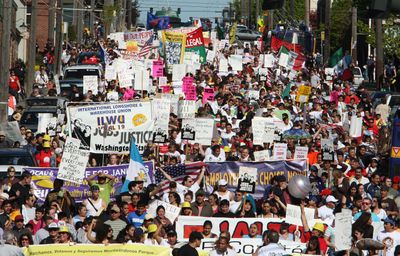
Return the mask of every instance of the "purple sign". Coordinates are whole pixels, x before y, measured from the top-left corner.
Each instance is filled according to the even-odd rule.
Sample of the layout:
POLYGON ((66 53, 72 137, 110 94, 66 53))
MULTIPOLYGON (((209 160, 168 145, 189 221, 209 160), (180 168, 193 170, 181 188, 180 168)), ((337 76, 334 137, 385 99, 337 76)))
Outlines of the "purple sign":
MULTIPOLYGON (((122 177, 126 176, 126 172, 128 168, 128 163, 123 165, 109 166, 100 167, 86 168, 85 175, 84 184, 77 184, 69 182, 64 182, 64 186, 71 194, 74 198, 76 202, 80 202, 89 197, 89 186, 87 182, 87 177, 97 172, 101 172, 112 175, 116 178, 113 189, 111 194, 111 198, 114 198, 117 193, 118 195, 122 185, 122 177)), ((35 194, 39 201, 43 203, 47 195, 53 188, 53 183, 57 176, 58 168, 47 168, 33 167, 23 168, 28 171, 33 175, 32 180, 32 185, 34 188, 35 194)), ((154 184, 154 161, 148 161, 143 163, 148 171, 151 179, 154 184)))

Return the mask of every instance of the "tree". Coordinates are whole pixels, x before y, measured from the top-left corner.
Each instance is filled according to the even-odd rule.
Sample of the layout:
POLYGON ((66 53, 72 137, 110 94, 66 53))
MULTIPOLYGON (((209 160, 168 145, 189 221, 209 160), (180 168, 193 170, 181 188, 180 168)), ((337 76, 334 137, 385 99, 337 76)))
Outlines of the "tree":
POLYGON ((333 52, 342 47, 345 49, 350 49, 351 29, 351 16, 352 0, 335 0, 332 2, 331 13, 331 28, 330 33, 331 51, 333 52))
POLYGON ((129 0, 132 1, 132 18, 131 23, 132 21, 132 26, 136 26, 137 20, 140 16, 139 7, 139 1, 137 0, 129 0))
MULTIPOLYGON (((294 16, 289 18, 299 21, 304 21, 305 13, 305 1, 303 0, 293 0, 294 7, 294 16)), ((291 16, 291 2, 292 0, 286 0, 284 4, 284 8, 286 9, 287 14, 291 16)))

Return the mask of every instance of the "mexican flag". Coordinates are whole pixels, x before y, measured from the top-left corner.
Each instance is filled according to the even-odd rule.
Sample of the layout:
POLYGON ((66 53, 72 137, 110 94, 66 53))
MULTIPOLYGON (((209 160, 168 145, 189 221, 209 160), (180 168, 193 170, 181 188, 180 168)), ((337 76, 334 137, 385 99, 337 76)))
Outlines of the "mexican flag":
POLYGON ((291 69, 298 71, 301 70, 306 59, 305 56, 299 53, 299 54, 295 52, 291 51, 292 52, 289 52, 288 64, 288 68, 291 69))
POLYGON ((281 46, 279 53, 279 58, 278 65, 281 66, 282 66, 286 68, 288 64, 289 58, 289 51, 285 46, 281 46))
POLYGON ((341 61, 343 57, 343 50, 344 49, 340 48, 330 57, 329 61, 329 65, 330 67, 334 67, 339 64, 340 60, 341 61))

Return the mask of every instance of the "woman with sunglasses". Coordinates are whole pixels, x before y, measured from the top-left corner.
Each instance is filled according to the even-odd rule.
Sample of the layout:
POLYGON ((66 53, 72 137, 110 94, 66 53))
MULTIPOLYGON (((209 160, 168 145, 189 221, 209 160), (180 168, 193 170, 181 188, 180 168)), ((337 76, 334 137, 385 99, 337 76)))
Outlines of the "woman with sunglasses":
POLYGON ((18 246, 21 247, 29 247, 29 245, 33 245, 34 244, 33 241, 31 234, 27 233, 25 233, 21 235, 18 240, 18 246))

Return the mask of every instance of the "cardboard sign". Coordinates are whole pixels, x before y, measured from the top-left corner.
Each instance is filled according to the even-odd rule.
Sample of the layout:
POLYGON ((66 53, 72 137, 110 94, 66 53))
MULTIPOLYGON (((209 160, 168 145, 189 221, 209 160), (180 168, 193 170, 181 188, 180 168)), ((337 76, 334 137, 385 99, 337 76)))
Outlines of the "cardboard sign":
POLYGON ((342 212, 336 213, 335 216, 335 227, 334 231, 335 237, 335 246, 338 251, 344 250, 348 250, 351 248, 352 244, 352 237, 351 232, 352 230, 348 227, 351 227, 352 223, 352 211, 347 209, 342 209, 342 212))
POLYGON ((194 119, 183 119, 182 122, 181 139, 184 140, 194 141, 196 138, 196 120, 194 119))
POLYGON ((257 175, 257 168, 246 167, 244 166, 240 166, 239 169, 238 187, 238 191, 243 192, 254 193, 255 191, 257 175))
POLYGON ((116 80, 117 76, 117 75, 116 71, 114 67, 109 65, 106 65, 105 72, 105 80, 109 81, 114 80, 116 80))
MULTIPOLYGON (((287 207, 286 212, 286 216, 285 221, 290 224, 292 224, 298 226, 304 226, 302 225, 301 216, 301 211, 300 206, 288 204, 287 207)), ((311 223, 315 223, 314 217, 315 213, 315 209, 311 208, 305 208, 305 214, 307 221, 308 225, 312 227, 311 223)))
POLYGON ((83 94, 87 94, 87 93, 89 90, 92 91, 93 95, 97 95, 98 91, 98 77, 96 76, 83 76, 83 94))
POLYGON ((172 70, 172 77, 173 81, 182 81, 186 74, 186 64, 174 64, 172 70))
POLYGON ((89 151, 81 150, 80 147, 81 142, 79 139, 75 139, 71 137, 68 137, 64 146, 63 156, 62 157, 57 176, 57 178, 63 180, 79 184, 82 184, 85 176, 85 172, 87 163, 89 158, 89 151))
POLYGON ((202 101, 203 104, 207 103, 207 101, 213 102, 214 100, 214 89, 212 88, 204 88, 203 96, 202 101))
POLYGON ((162 77, 164 74, 164 65, 163 61, 153 61, 152 64, 152 75, 154 78, 157 77, 162 77))
POLYGON ((333 161, 334 159, 334 149, 333 140, 329 139, 321 139, 322 155, 322 160, 327 161, 333 161))
POLYGON ((243 68, 242 59, 243 59, 242 55, 232 55, 228 58, 229 64, 232 68, 232 70, 237 71, 241 71, 243 68))
POLYGON ((186 87, 191 86, 193 86, 194 78, 190 76, 185 76, 182 80, 182 90, 185 94, 186 92, 186 87))
POLYGON ((255 161, 266 161, 270 160, 270 151, 268 150, 263 150, 261 151, 254 151, 254 153, 253 153, 255 161))
POLYGON ((149 207, 146 211, 154 216, 157 216, 156 211, 157 207, 161 205, 165 208, 165 217, 169 219, 172 222, 170 223, 174 223, 176 219, 179 215, 181 210, 181 208, 170 204, 160 200, 154 200, 150 205, 149 203, 149 207))
POLYGON ((296 146, 295 149, 294 159, 307 159, 308 153, 308 147, 306 146, 296 146))
POLYGON ((181 100, 180 102, 179 100, 178 111, 178 118, 195 118, 196 106, 195 101, 185 101, 181 100))
POLYGON ((188 86, 186 86, 185 99, 191 101, 196 101, 196 87, 192 85, 188 86))
POLYGON ((287 144, 285 143, 276 143, 274 144, 273 155, 273 159, 276 160, 286 160, 287 154, 287 144))
POLYGON ((311 91, 311 86, 309 86, 301 85, 298 90, 296 97, 296 102, 305 103, 303 102, 308 102, 311 91))
POLYGON ((118 76, 119 86, 122 88, 128 88, 132 87, 134 78, 133 75, 134 74, 124 73, 119 73, 118 76))

